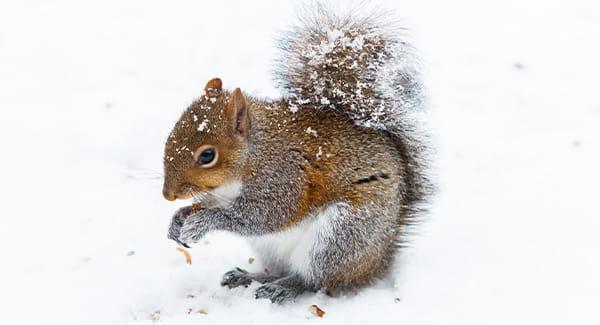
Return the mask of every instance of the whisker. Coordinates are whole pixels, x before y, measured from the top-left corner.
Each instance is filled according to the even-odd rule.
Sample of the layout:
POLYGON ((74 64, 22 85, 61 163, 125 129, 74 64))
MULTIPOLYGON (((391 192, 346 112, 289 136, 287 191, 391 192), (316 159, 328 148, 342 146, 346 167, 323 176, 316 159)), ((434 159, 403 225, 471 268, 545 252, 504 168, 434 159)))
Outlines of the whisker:
POLYGON ((128 179, 137 180, 144 180, 144 181, 148 180, 153 181, 162 180, 164 174, 161 172, 134 167, 126 166, 123 171, 125 175, 128 179))
POLYGON ((203 197, 202 197, 201 193, 196 192, 191 189, 190 189, 186 192, 192 196, 192 200, 196 203, 201 202, 203 197))
POLYGON ((191 196, 194 203, 201 203, 205 201, 206 201, 207 197, 210 197, 217 201, 221 204, 223 204, 227 205, 231 203, 230 199, 218 194, 212 192, 204 191, 201 192, 195 191, 191 188, 187 190, 187 192, 191 196))
POLYGON ((161 181, 163 177, 159 176, 146 176, 131 174, 126 175, 126 176, 128 179, 146 181, 161 181))
POLYGON ((204 200, 205 202, 205 196, 200 194, 200 195, 197 194, 193 196, 194 200, 194 202, 199 203, 203 202, 204 200))
POLYGON ((218 200, 219 200, 223 203, 229 204, 230 202, 231 204, 231 200, 227 198, 212 192, 204 192, 207 194, 212 196, 218 200))

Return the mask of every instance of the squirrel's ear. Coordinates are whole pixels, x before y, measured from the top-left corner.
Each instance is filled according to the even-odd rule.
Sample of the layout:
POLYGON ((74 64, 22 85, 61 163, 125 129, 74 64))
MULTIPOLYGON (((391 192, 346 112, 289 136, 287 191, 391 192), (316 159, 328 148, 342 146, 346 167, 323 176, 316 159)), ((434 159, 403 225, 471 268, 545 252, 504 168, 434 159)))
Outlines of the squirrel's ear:
POLYGON ((222 89, 222 82, 220 78, 213 78, 207 82, 204 89, 207 96, 211 96, 212 97, 217 96, 221 93, 222 89))
POLYGON ((247 136, 250 130, 250 119, 247 105, 244 97, 239 87, 232 92, 230 100, 228 104, 227 114, 232 117, 236 134, 245 137, 247 136))

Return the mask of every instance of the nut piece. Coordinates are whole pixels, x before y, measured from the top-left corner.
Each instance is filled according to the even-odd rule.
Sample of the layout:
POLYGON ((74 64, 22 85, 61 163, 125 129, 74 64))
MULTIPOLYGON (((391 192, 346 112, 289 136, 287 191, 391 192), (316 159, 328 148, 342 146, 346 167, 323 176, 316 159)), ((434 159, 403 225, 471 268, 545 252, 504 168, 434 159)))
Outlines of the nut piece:
POLYGON ((193 203, 191 206, 191 212, 193 213, 197 212, 202 209, 202 205, 199 203, 193 203))
POLYGON ((158 310, 154 312, 150 315, 151 319, 151 320, 156 321, 160 320, 161 314, 160 310, 158 310))
POLYGON ((326 314, 325 311, 324 311, 317 306, 318 305, 312 304, 314 305, 309 306, 309 311, 314 315, 318 317, 322 317, 326 314))
POLYGON ((191 265, 192 263, 192 261, 191 256, 189 252, 183 248, 179 247, 177 247, 176 250, 184 255, 186 264, 191 265))

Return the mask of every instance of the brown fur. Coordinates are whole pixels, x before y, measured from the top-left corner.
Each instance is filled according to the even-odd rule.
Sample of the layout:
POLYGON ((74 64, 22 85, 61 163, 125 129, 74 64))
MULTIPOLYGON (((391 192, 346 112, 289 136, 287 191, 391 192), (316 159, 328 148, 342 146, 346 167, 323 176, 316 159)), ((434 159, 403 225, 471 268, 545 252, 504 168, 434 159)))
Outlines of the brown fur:
POLYGON ((207 208, 191 213, 184 208, 173 216, 168 237, 181 244, 193 243, 212 230, 230 231, 252 239, 266 266, 281 274, 256 275, 237 268, 225 274, 222 284, 232 287, 258 281, 265 284, 255 291, 257 297, 279 302, 291 299, 305 290, 324 288, 331 292, 364 286, 389 271, 397 242, 401 242, 407 226, 417 215, 430 190, 426 175, 425 146, 413 114, 424 106, 424 93, 412 47, 401 38, 394 24, 388 24, 376 14, 356 17, 336 14, 319 5, 303 17, 301 23, 286 33, 279 44, 282 55, 274 70, 275 80, 285 93, 285 97, 277 101, 262 100, 244 95, 238 87, 231 92, 224 90, 221 79, 213 78, 205 85, 205 93, 186 110, 172 131, 165 149, 165 172, 164 197, 170 200, 199 195, 201 199, 219 195, 234 197, 221 204, 208 200, 207 208))
POLYGON ((358 206, 372 199, 371 193, 377 193, 378 188, 399 181, 394 161, 399 159, 387 151, 380 150, 378 159, 368 159, 369 164, 356 152, 367 146, 394 147, 392 139, 385 138, 380 131, 361 128, 334 113, 327 111, 316 112, 309 110, 301 110, 295 113, 289 111, 285 102, 270 103, 251 98, 246 100, 238 88, 231 95, 218 88, 222 83, 219 78, 208 81, 206 95, 199 101, 194 102, 182 116, 168 139, 165 151, 165 192, 175 192, 178 198, 189 198, 185 191, 201 191, 214 188, 227 182, 236 177, 247 178, 252 177, 251 172, 252 165, 245 165, 239 159, 243 138, 236 137, 236 132, 248 132, 252 119, 275 139, 282 139, 285 143, 273 144, 271 155, 289 155, 293 151, 303 169, 303 192, 291 224, 301 221, 307 213, 331 201, 348 201, 358 206), (219 149, 219 160, 215 166, 207 170, 196 167, 192 155, 182 157, 176 150, 183 145, 193 150, 204 144, 210 144, 219 149), (192 115, 198 111, 206 113, 211 120, 210 131, 197 134, 196 130, 203 118, 193 121, 192 115), (352 183, 371 175, 374 169, 389 177, 381 183, 358 185, 352 183), (242 119, 235 113, 243 108, 249 116, 242 119), (202 105, 210 105, 210 110, 201 110, 202 105), (290 152, 277 152, 288 147, 290 152), (209 103, 211 98, 216 98, 215 103, 209 103), (166 157, 177 157, 173 162, 166 157), (236 167, 241 167, 241 173, 236 172, 236 167), (243 123, 241 130, 235 129, 243 123))

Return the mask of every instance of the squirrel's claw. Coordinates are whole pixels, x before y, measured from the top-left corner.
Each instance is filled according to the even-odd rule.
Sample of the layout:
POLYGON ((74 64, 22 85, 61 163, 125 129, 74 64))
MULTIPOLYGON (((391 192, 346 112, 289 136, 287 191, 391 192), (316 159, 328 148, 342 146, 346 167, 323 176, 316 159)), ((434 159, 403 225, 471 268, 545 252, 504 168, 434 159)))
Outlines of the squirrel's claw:
POLYGON ((221 282, 221 286, 226 286, 231 289, 240 286, 248 287, 252 282, 252 278, 247 271, 237 267, 236 268, 224 274, 221 282))
POLYGON ((172 230, 170 228, 169 231, 167 238, 174 241, 178 244, 186 248, 190 248, 187 244, 179 240, 178 234, 176 235, 170 231, 172 230))

